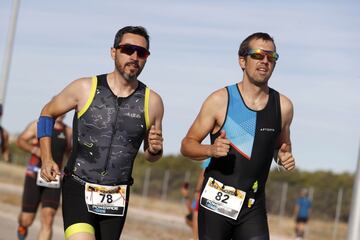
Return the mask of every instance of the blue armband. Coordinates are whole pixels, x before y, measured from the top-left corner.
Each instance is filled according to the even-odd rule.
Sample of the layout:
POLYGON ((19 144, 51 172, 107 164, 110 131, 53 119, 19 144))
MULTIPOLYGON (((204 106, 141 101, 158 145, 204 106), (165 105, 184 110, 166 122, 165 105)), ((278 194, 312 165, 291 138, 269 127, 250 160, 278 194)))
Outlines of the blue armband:
POLYGON ((55 122, 54 118, 47 116, 40 116, 37 125, 37 138, 39 139, 43 137, 52 137, 53 127, 55 122))

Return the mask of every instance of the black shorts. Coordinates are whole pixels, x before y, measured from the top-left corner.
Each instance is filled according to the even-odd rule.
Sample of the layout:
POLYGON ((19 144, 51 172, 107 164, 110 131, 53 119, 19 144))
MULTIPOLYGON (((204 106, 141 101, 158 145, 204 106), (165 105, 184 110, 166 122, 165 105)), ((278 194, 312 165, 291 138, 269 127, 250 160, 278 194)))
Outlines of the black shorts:
POLYGON ((308 217, 297 217, 296 219, 296 223, 307 223, 308 221, 308 217))
POLYGON ((191 221, 193 220, 193 214, 191 213, 189 213, 185 216, 186 220, 191 221))
POLYGON ((231 219, 227 217, 220 215, 209 210, 200 205, 199 210, 198 224, 199 234, 199 240, 245 240, 269 240, 269 232, 266 213, 264 211, 256 210, 251 211, 246 217, 240 217, 236 220, 231 219))
MULTIPOLYGON (((199 235, 199 240, 270 240, 265 204, 265 195, 255 201, 255 204, 250 208, 247 207, 248 198, 245 198, 245 200, 239 215, 236 220, 221 215, 205 208, 199 203, 198 223, 199 235)), ((202 189, 203 189, 207 181, 204 181, 202 189)))
POLYGON ((38 186, 36 183, 36 177, 32 177, 27 175, 24 182, 24 187, 22 199, 22 211, 30 213, 36 213, 38 207, 41 202, 42 208, 47 207, 52 208, 56 210, 59 206, 61 192, 60 188, 57 189, 38 186))
POLYGON ((95 214, 88 211, 85 201, 85 186, 70 176, 65 176, 63 179, 63 186, 62 190, 63 198, 63 202, 62 206, 65 236, 67 238, 75 233, 84 232, 94 233, 97 240, 118 240, 121 234, 125 222, 129 199, 130 187, 127 187, 125 211, 123 216, 107 216, 95 214))

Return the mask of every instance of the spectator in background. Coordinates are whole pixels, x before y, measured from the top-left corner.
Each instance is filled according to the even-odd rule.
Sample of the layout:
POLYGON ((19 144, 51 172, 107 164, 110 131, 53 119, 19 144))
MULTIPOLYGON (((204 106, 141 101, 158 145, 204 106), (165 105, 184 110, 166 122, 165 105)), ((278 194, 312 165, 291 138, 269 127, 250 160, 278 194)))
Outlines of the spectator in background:
POLYGON ((308 222, 311 208, 311 202, 308 196, 308 190, 304 188, 304 189, 301 190, 300 197, 297 199, 294 210, 295 219, 296 223, 295 228, 296 240, 300 240, 304 239, 305 227, 306 223, 308 222))
MULTIPOLYGON (((0 124, 0 141, 1 157, 5 162, 9 163, 10 161, 10 156, 9 139, 9 134, 0 124)), ((2 117, 3 109, 2 104, 0 104, 0 118, 2 117)))

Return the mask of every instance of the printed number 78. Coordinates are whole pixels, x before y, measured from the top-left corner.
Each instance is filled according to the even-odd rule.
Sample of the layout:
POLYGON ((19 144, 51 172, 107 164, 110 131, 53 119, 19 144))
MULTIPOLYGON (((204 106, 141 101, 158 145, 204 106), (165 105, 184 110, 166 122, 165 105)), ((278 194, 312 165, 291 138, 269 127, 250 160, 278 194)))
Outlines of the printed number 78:
POLYGON ((101 194, 101 193, 98 195, 102 196, 101 203, 105 202, 104 201, 106 196, 106 199, 107 203, 112 203, 113 202, 112 197, 112 195, 110 194, 101 194))

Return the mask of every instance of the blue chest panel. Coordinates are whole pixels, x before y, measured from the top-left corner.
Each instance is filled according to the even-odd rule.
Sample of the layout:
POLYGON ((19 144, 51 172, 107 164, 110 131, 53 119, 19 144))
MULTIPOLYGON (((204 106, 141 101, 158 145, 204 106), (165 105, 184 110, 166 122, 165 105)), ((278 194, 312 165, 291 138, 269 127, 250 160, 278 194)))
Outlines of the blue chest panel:
POLYGON ((232 142, 232 146, 236 150, 247 159, 250 159, 253 146, 254 142, 256 125, 256 112, 251 110, 246 107, 239 93, 236 85, 228 86, 229 98, 229 104, 228 111, 223 129, 226 131, 226 137, 232 142))

